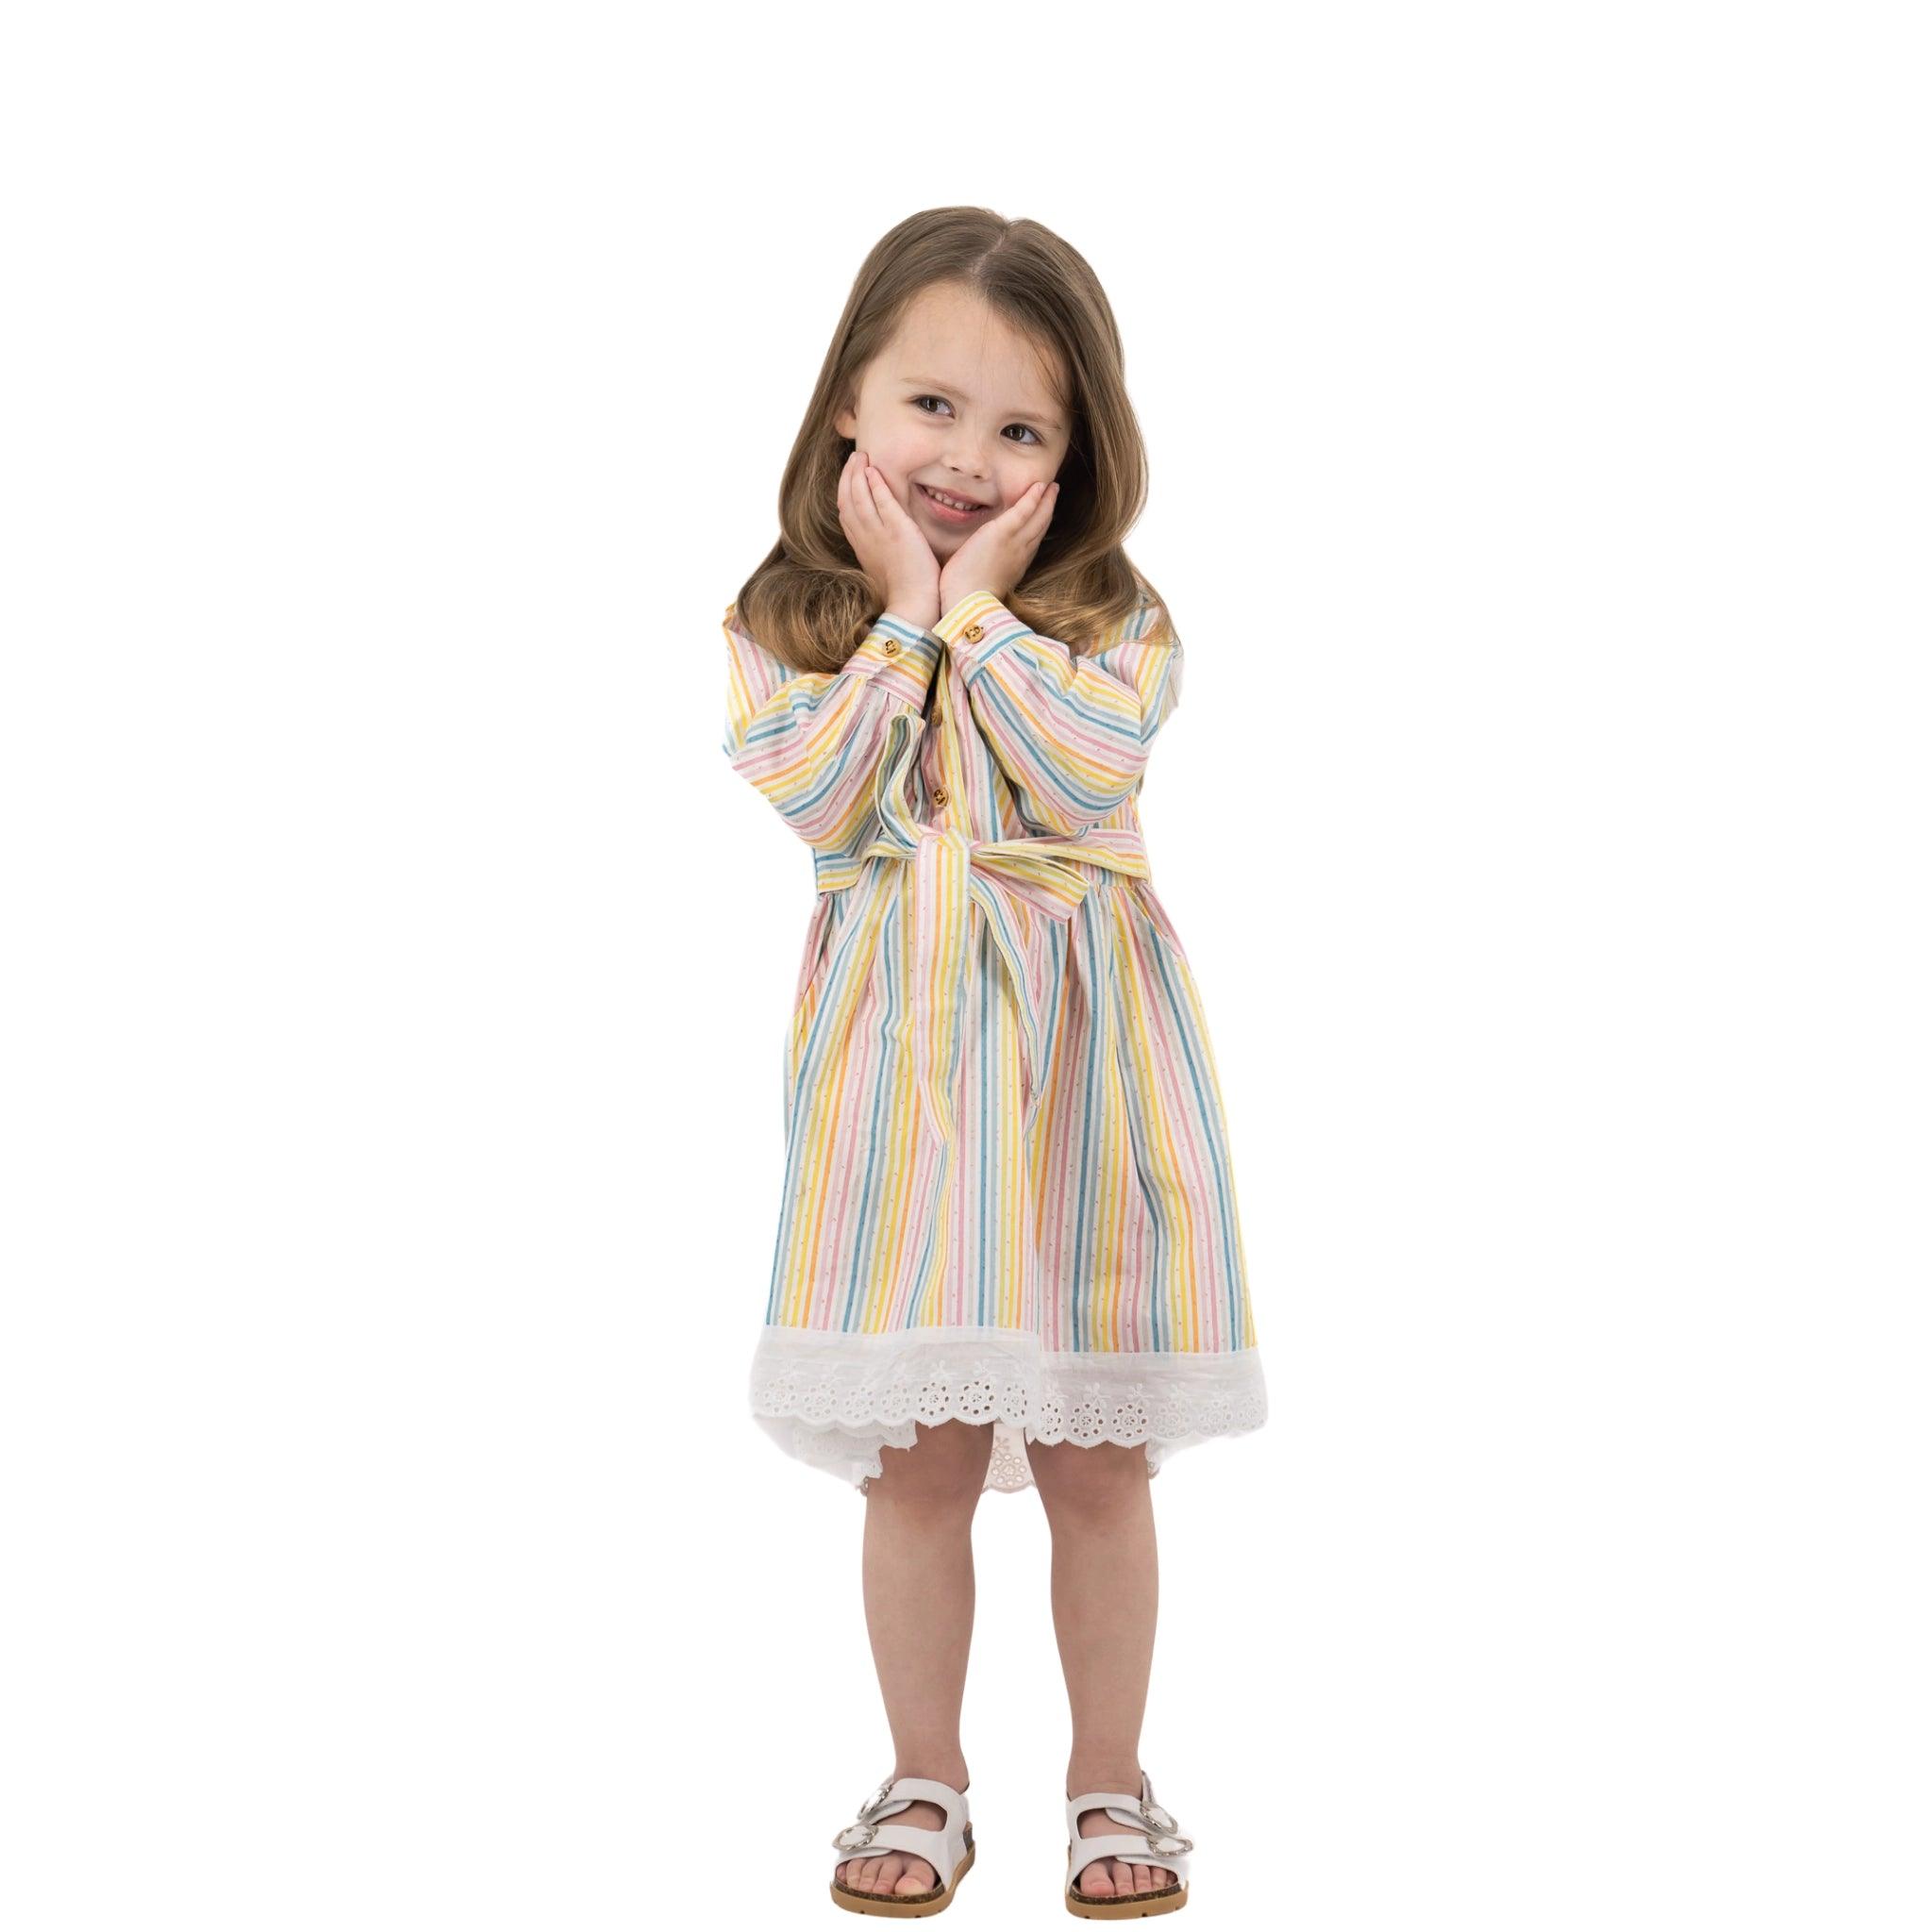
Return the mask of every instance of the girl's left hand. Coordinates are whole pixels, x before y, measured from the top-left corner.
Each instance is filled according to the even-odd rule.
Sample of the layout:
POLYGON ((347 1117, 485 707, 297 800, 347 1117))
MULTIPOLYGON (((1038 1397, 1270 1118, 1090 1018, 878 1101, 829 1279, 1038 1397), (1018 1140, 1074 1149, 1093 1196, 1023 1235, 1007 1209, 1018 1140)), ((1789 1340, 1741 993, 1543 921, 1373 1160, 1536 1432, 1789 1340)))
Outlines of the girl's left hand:
POLYGON ((1048 484, 1035 483, 1008 509, 973 533, 941 569, 940 589, 941 614, 973 591, 985 591, 1003 600, 1024 575, 1049 525, 1058 490, 1058 480, 1048 484))

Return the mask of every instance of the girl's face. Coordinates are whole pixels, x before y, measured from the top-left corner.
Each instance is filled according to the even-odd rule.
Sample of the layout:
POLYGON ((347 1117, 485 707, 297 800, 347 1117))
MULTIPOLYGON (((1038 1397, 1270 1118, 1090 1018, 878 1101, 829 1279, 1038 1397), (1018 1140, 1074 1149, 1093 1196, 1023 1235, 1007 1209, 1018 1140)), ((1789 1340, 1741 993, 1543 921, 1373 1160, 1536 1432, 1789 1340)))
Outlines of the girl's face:
POLYGON ((861 375, 858 394, 834 418, 834 425, 876 465, 943 565, 971 534, 1010 506, 1036 481, 1052 481, 1069 448, 1071 427, 1039 368, 1039 352, 974 291, 945 283, 925 289, 909 306, 899 330, 861 375), (932 499, 928 489, 981 507, 958 515, 932 499))

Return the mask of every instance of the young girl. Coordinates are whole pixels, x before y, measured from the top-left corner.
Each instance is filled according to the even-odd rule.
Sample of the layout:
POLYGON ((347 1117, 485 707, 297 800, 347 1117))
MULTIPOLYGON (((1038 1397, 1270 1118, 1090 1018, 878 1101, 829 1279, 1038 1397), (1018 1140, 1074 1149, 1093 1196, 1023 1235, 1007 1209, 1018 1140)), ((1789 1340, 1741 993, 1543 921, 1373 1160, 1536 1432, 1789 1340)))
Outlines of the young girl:
POLYGON ((1180 647, 1163 606, 1121 546, 1144 499, 1145 461, 1108 301, 1084 258, 1040 225, 959 207, 918 213, 882 238, 858 275, 783 477, 780 540, 726 609, 729 759, 812 849, 816 892, 783 1059, 787 1166, 764 1322, 752 1361, 752 1413, 784 1449, 865 1494, 864 1606, 897 1761, 839 1837, 831 1894, 846 1909, 914 1916, 944 1908, 974 1855, 959 1722, 974 1596, 969 1527, 982 1491, 1038 1487, 1054 1536, 1053 1607, 1072 1707, 1066 1905, 1083 1917, 1141 1915, 1185 1905, 1190 1840, 1155 1798, 1137 1757, 1156 1627, 1156 1549, 1149 1480, 1178 1448, 1262 1424, 1267 1409, 1216 1069, 1188 958, 1153 886, 1136 803, 1151 743, 1180 695, 1180 647))

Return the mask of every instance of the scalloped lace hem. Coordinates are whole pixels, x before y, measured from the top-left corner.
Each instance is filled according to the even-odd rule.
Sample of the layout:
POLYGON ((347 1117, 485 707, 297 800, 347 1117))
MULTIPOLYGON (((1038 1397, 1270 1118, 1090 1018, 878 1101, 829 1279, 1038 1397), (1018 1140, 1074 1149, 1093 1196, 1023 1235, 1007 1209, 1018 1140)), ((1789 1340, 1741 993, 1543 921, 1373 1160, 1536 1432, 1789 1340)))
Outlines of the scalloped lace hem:
POLYGON ((1027 1334, 992 1328, 916 1329, 869 1335, 765 1326, 753 1357, 750 1405, 753 1418, 787 1454, 861 1491, 882 1471, 880 1449, 915 1447, 917 1425, 961 1420, 993 1426, 994 1440, 984 1488, 1011 1493, 1033 1484, 1026 1441, 1145 1445, 1151 1478, 1175 1452, 1207 1441, 1259 1428, 1268 1419, 1265 1384, 1257 1350, 1104 1354, 1048 1350, 1027 1334))

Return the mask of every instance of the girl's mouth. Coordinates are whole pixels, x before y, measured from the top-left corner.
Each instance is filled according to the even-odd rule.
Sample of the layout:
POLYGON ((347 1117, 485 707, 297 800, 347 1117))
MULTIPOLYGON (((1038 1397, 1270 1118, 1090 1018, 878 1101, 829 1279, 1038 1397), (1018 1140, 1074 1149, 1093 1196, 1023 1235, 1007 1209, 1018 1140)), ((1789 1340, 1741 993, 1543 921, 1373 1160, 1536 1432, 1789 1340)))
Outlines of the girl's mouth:
POLYGON ((945 523, 959 525, 968 525, 988 514, 993 506, 978 506, 969 509, 958 508, 942 500, 922 483, 914 485, 934 517, 945 523))

